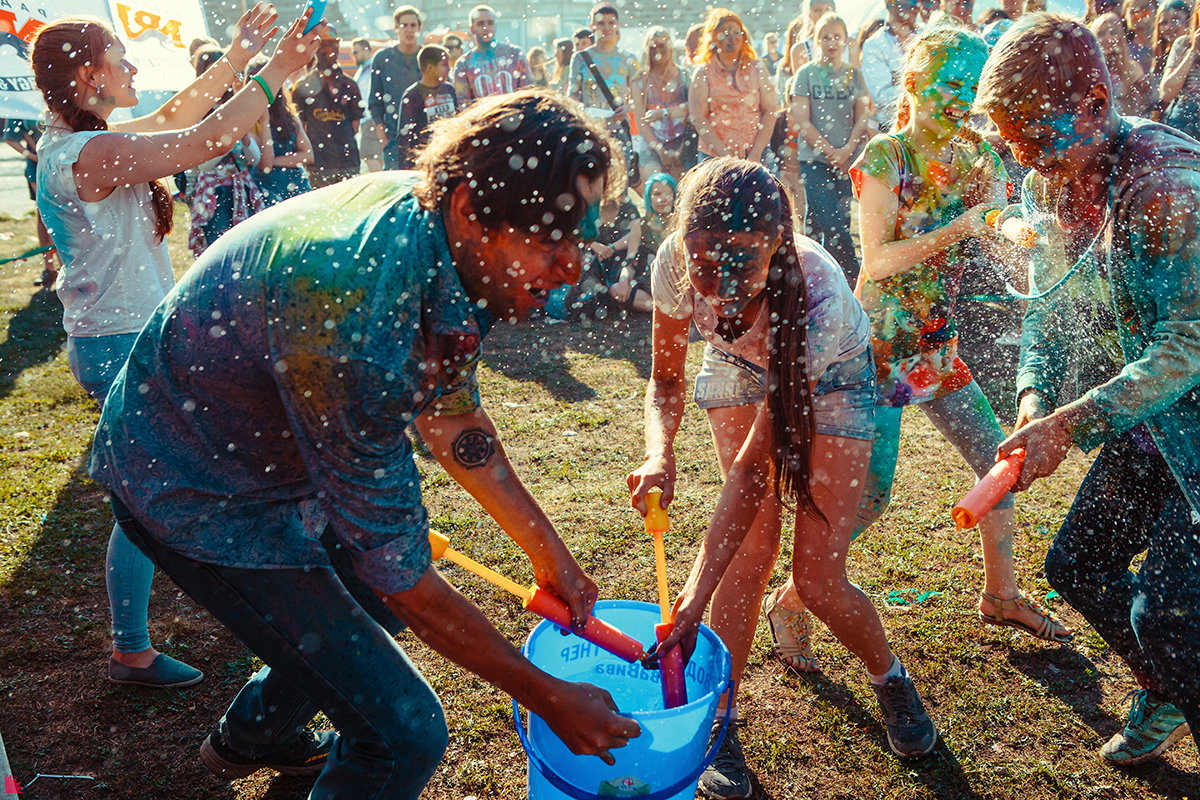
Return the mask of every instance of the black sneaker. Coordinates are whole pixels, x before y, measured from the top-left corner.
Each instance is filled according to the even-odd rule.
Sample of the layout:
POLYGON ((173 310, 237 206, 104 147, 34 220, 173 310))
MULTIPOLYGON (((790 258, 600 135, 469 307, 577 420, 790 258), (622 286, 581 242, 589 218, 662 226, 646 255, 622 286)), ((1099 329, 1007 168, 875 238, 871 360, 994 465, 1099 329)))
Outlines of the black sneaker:
POLYGON ((937 746, 938 733, 928 714, 910 677, 905 674, 891 677, 881 686, 872 684, 885 718, 888 744, 897 757, 912 758, 928 755, 937 746))
MULTIPOLYGON (((701 795, 716 800, 744 800, 753 797, 754 793, 750 772, 747 767, 738 736, 739 721, 730 721, 721 745, 713 761, 704 771, 699 780, 698 788, 701 795)), ((721 722, 715 722, 709 740, 709 747, 720 732, 721 722)))
POLYGON ((224 742, 219 730, 214 730, 203 742, 200 749, 200 761, 216 776, 231 780, 245 777, 265 768, 273 769, 285 775, 296 776, 317 776, 324 767, 329 753, 337 739, 337 733, 333 731, 314 732, 306 729, 296 739, 272 753, 257 759, 250 759, 234 751, 224 742))

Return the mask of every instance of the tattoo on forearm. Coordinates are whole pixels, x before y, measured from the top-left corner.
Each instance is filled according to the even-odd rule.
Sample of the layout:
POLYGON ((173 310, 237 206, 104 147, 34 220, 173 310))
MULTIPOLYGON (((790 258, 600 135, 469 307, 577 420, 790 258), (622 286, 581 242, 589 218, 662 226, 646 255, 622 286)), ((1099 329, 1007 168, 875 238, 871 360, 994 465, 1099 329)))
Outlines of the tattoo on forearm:
POLYGON ((452 450, 454 460, 459 464, 468 469, 485 466, 489 462, 495 451, 495 438, 481 428, 476 427, 462 432, 454 439, 452 450))

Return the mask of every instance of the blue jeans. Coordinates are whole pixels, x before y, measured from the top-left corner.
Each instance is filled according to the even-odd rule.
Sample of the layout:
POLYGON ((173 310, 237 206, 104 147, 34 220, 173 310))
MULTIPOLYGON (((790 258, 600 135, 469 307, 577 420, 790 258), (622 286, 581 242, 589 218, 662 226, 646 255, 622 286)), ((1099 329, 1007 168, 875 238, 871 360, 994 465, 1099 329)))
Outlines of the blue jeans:
MULTIPOLYGON (((948 395, 917 404, 939 431, 967 462, 978 478, 982 478, 995 463, 997 445, 1006 438, 992 409, 977 383, 973 380, 968 385, 948 395)), ((883 515, 890 502, 895 472, 898 463, 902 407, 875 406, 875 434, 866 483, 860 504, 854 539, 883 515)), ((1012 508, 1014 501, 1010 491, 996 504, 995 509, 1012 508)))
MULTIPOLYGON (((110 607, 113 643, 116 650, 123 653, 137 653, 151 647, 147 621, 153 573, 153 563, 131 543, 119 524, 113 525, 107 549, 105 575, 110 607)), ((74 376, 81 386, 102 405, 115 378, 127 359, 137 333, 94 337, 68 337, 67 349, 68 363, 74 376)))
POLYGON ((390 170, 402 169, 402 160, 400 150, 399 136, 396 134, 391 136, 388 144, 382 147, 382 153, 385 169, 390 170))
POLYGON ((284 746, 321 710, 341 734, 309 796, 310 800, 416 798, 435 771, 448 744, 448 732, 439 699, 393 637, 404 627, 381 599, 354 574, 350 561, 328 528, 321 539, 333 566, 302 569, 245 569, 220 566, 193 560, 154 541, 116 500, 113 511, 132 539, 191 597, 206 608, 266 664, 241 689, 219 723, 223 740, 235 751, 253 760, 284 746))
POLYGON ((1127 432, 1100 449, 1046 557, 1046 579, 1129 665, 1140 685, 1168 698, 1184 713, 1200 748, 1200 609, 1200 526, 1193 522, 1189 505, 1161 455, 1144 453, 1127 432), (1133 558, 1144 551, 1147 555, 1137 574, 1129 570, 1133 558))
POLYGON ((807 217, 811 231, 811 237, 820 243, 840 265, 851 287, 856 285, 859 267, 850 231, 851 222, 850 209, 852 187, 850 179, 827 164, 816 161, 800 161, 800 168, 803 178, 808 205, 807 217))

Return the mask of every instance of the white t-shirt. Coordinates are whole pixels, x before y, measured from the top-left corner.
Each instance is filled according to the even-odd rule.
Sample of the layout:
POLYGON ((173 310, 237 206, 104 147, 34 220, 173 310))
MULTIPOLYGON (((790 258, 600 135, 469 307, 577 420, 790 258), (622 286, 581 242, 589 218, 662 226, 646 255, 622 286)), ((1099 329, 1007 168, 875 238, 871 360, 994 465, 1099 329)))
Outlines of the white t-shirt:
POLYGON ((155 233, 155 213, 149 184, 117 187, 109 196, 95 203, 79 199, 72 170, 84 145, 103 131, 73 132, 52 124, 39 142, 37 178, 38 208, 64 265, 55 288, 64 307, 63 325, 71 336, 98 336, 137 333, 174 284, 167 242, 158 242, 155 233))
MULTIPOLYGON (((804 236, 796 236, 796 250, 801 259, 806 291, 806 371, 810 380, 817 380, 831 365, 849 360, 865 351, 870 346, 870 326, 869 319, 851 290, 840 266, 819 244, 804 236)), ((769 311, 764 303, 750 330, 734 341, 726 341, 715 331, 720 318, 710 304, 698 295, 688 279, 686 255, 679 232, 668 235, 658 250, 651 270, 651 290, 656 309, 675 319, 692 319, 700 335, 712 346, 766 369, 769 311)))

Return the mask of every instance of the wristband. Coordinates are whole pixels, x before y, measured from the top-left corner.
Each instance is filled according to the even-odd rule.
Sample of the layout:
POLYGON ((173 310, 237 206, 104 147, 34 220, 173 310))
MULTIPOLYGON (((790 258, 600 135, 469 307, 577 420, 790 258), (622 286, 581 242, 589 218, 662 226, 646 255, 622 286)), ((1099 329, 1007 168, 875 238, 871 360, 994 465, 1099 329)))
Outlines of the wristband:
POLYGON ((274 96, 265 80, 261 75, 256 74, 256 75, 251 76, 251 80, 255 81, 261 87, 267 98, 269 107, 274 101, 274 96))

